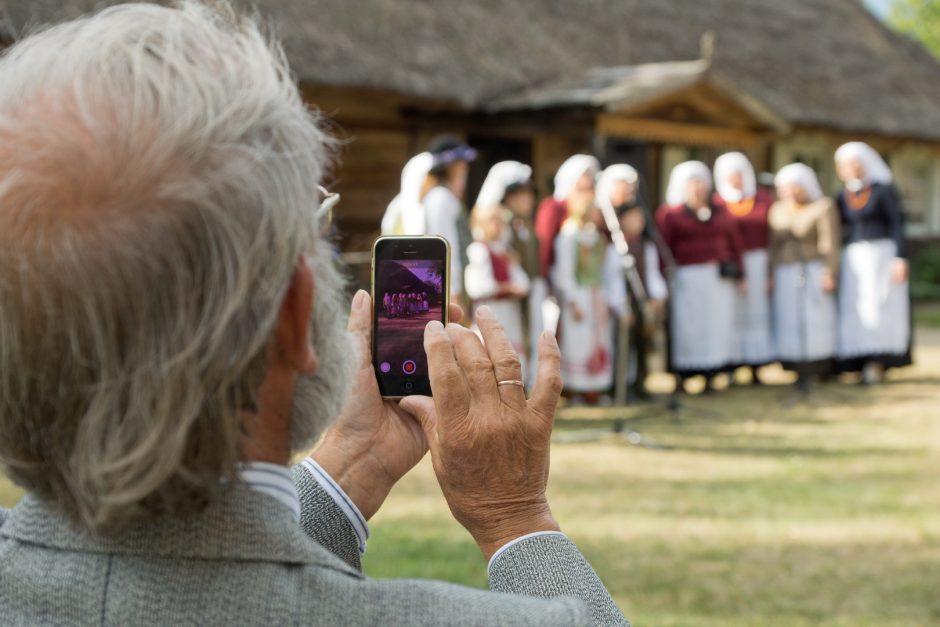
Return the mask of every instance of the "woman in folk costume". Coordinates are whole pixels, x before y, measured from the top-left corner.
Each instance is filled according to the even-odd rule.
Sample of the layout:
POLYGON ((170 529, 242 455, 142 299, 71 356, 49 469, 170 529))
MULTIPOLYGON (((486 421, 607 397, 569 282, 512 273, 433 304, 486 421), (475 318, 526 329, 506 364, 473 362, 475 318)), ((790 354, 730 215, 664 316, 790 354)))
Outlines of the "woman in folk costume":
POLYGON ((489 204, 476 206, 471 215, 471 227, 475 241, 467 248, 468 264, 465 270, 464 284, 467 296, 471 299, 473 308, 485 305, 489 306, 495 317, 502 325, 523 365, 523 372, 526 373, 526 343, 523 302, 529 291, 529 278, 519 263, 509 244, 508 227, 501 204, 489 204))
POLYGON ((892 174, 881 156, 865 143, 853 142, 843 145, 836 153, 835 158, 838 175, 845 185, 837 200, 842 223, 843 245, 839 301, 839 351, 840 367, 846 371, 862 371, 862 382, 868 384, 881 382, 886 368, 911 365, 911 316, 902 204, 892 182, 892 174))
POLYGON ((715 211, 710 204, 712 181, 711 173, 706 165, 696 160, 678 165, 672 172, 667 192, 667 204, 657 212, 661 234, 677 265, 672 281, 670 319, 670 369, 677 377, 677 391, 682 391, 684 379, 697 375, 705 375, 707 392, 713 391, 713 376, 734 367, 737 356, 733 345, 736 323, 734 315, 737 293, 746 289, 743 278, 742 243, 736 223, 723 211, 715 211))
POLYGON ((839 214, 832 200, 823 194, 814 171, 805 164, 795 163, 781 169, 775 179, 779 200, 773 204, 769 213, 769 278, 773 287, 772 301, 776 352, 785 369, 797 372, 799 389, 806 392, 812 378, 832 372, 837 348, 837 306, 835 296, 841 250, 841 234, 839 214))
POLYGON ((600 165, 597 159, 591 155, 579 154, 568 158, 555 174, 553 195, 543 200, 536 211, 535 231, 539 241, 540 274, 549 279, 555 256, 555 240, 564 222, 569 216, 569 202, 593 202, 596 176, 600 170, 600 165))
POLYGON ((612 219, 617 221, 630 255, 634 258, 635 266, 646 300, 642 302, 625 277, 625 284, 629 298, 629 308, 632 314, 628 343, 628 367, 625 374, 631 396, 642 399, 650 396, 644 384, 648 373, 648 357, 651 351, 652 332, 659 314, 663 311, 668 293, 667 284, 661 273, 658 248, 650 234, 647 211, 638 201, 639 176, 634 168, 626 164, 615 164, 605 169, 598 179, 597 190, 597 201, 608 222, 612 219))
POLYGON ((614 321, 610 313, 611 309, 619 316, 628 315, 626 292, 621 273, 619 256, 602 231, 603 219, 600 211, 588 197, 582 197, 569 203, 569 215, 555 240, 555 262, 552 268, 551 279, 561 307, 560 328, 561 368, 566 390, 575 395, 585 394, 590 402, 612 386, 613 380, 613 345, 614 321))
POLYGON ((381 223, 381 231, 383 235, 421 235, 425 233, 426 223, 425 209, 422 203, 422 198, 425 191, 429 174, 434 164, 433 156, 429 153, 425 152, 412 157, 406 164, 402 171, 400 192, 391 202, 388 206, 381 223))
POLYGON ((774 201, 772 194, 758 188, 754 168, 746 156, 738 151, 722 155, 717 159, 714 169, 716 191, 713 200, 716 210, 726 211, 738 225, 744 249, 743 258, 745 278, 748 290, 738 295, 736 305, 737 334, 735 345, 738 355, 737 364, 751 368, 753 384, 761 384, 758 368, 775 360, 771 327, 771 317, 767 283, 768 273, 768 212, 774 201))
POLYGON ((465 192, 470 162, 476 159, 477 151, 453 136, 443 135, 433 140, 429 150, 433 156, 433 166, 429 172, 433 182, 423 201, 426 211, 426 225, 425 234, 442 236, 451 244, 451 297, 459 297, 462 292, 463 269, 467 263, 466 250, 471 242, 466 225, 466 214, 461 200, 465 192))
POLYGON ((529 281, 529 295, 522 300, 524 326, 527 339, 528 368, 524 371, 527 378, 526 384, 532 384, 537 370, 537 355, 538 339, 544 328, 542 320, 542 305, 548 295, 547 282, 539 275, 539 244, 534 231, 533 214, 536 198, 533 184, 531 167, 516 161, 504 161, 496 164, 491 168, 482 186, 476 202, 474 212, 499 206, 508 227, 505 232, 509 240, 510 248, 529 281))

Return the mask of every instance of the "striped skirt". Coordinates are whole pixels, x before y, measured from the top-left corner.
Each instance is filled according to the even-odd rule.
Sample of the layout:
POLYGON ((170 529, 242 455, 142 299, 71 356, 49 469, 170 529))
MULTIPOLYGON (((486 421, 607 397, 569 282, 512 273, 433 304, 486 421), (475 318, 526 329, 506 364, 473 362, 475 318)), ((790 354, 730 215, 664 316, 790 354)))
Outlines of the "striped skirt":
POLYGON ((736 294, 736 309, 737 331, 734 347, 736 354, 735 362, 740 365, 753 366, 762 366, 775 360, 775 356, 771 320, 771 308, 767 282, 768 272, 768 250, 753 250, 745 253, 743 258, 747 288, 746 294, 736 294))
POLYGON ((734 350, 736 289, 733 281, 720 277, 718 263, 708 263, 683 266, 677 269, 674 277, 670 313, 670 368, 672 372, 685 376, 700 374, 710 374, 727 369, 735 363, 736 354, 734 350))
POLYGON ((801 366, 830 362, 835 357, 837 348, 837 306, 835 297, 824 290, 822 284, 826 268, 822 260, 813 262, 782 264, 775 269, 774 276, 773 308, 774 334, 777 355, 787 368, 797 369, 801 366))

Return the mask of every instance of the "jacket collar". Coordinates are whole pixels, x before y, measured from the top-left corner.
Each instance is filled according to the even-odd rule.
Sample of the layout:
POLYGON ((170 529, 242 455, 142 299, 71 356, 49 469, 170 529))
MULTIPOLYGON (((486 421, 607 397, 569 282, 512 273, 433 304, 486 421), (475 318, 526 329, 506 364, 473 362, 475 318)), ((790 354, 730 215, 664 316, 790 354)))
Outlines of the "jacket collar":
POLYGON ((13 510, 0 530, 0 536, 24 543, 50 548, 80 552, 116 554, 141 557, 213 560, 236 560, 295 564, 316 564, 361 578, 361 574, 305 534, 288 509, 271 497, 242 485, 235 485, 225 491, 204 511, 184 518, 168 517, 134 525, 116 535, 97 535, 78 529, 62 514, 52 511, 31 494, 27 494, 13 510))
POLYGON ((829 198, 824 197, 805 205, 799 205, 791 200, 781 200, 772 210, 768 218, 771 227, 776 230, 791 230, 796 237, 803 237, 807 235, 812 227, 831 210, 832 202, 829 198))

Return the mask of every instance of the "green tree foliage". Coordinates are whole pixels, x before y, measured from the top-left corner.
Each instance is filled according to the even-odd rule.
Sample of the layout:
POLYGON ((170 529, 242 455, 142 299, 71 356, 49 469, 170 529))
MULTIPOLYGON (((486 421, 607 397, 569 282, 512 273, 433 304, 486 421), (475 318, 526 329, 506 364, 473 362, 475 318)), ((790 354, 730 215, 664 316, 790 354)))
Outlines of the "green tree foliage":
POLYGON ((913 37, 919 41, 936 56, 940 59, 940 0, 894 0, 889 17, 889 23, 897 30, 913 37))

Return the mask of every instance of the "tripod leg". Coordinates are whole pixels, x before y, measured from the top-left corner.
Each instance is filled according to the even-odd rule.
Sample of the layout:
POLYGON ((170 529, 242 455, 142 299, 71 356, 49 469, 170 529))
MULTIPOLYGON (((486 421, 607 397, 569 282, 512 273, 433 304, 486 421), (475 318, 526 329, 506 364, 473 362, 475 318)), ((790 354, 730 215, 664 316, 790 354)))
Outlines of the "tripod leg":
POLYGON ((618 322, 617 347, 617 361, 615 371, 615 404, 618 406, 625 406, 627 398, 627 380, 629 364, 629 326, 626 320, 621 318, 618 322))

